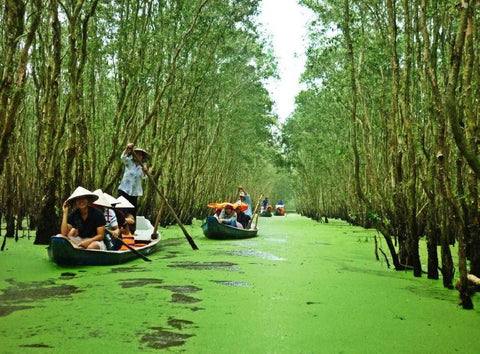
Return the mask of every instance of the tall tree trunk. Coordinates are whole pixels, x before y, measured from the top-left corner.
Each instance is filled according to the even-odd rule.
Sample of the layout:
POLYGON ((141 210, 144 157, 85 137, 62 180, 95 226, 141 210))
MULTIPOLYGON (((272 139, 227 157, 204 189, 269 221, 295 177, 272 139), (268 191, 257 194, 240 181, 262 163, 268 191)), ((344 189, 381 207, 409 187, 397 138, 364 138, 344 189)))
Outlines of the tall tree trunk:
POLYGON ((24 33, 25 27, 25 2, 16 0, 6 0, 5 4, 3 21, 5 25, 1 27, 6 29, 4 52, 2 56, 3 63, 1 75, 0 98, 0 153, 0 174, 2 174, 4 166, 4 162, 7 157, 6 151, 15 128, 17 121, 18 114, 24 94, 24 89, 27 77, 27 73, 28 55, 41 18, 42 0, 32 0, 31 24, 26 33, 24 33))

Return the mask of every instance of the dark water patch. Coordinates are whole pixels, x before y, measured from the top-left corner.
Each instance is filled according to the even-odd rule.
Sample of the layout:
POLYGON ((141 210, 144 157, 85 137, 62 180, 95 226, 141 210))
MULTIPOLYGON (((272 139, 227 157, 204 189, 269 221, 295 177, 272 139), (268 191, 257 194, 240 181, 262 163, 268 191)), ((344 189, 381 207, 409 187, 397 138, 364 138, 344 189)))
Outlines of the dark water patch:
POLYGON ((0 306, 0 317, 4 317, 16 311, 17 311, 34 308, 34 306, 0 306))
POLYGON ((171 302, 174 303, 183 303, 181 304, 196 303, 202 301, 201 299, 196 298, 182 294, 178 293, 173 293, 172 296, 171 302))
POLYGON ((182 286, 174 286, 176 285, 170 286, 167 285, 163 286, 158 286, 155 288, 159 288, 168 290, 179 293, 191 293, 196 292, 202 290, 202 289, 195 286, 190 285, 182 286))
POLYGON ((250 287, 251 285, 249 283, 233 281, 217 281, 213 280, 212 282, 222 285, 232 287, 250 287))
POLYGON ((437 288, 430 288, 423 286, 423 284, 418 285, 405 287, 405 289, 414 294, 418 296, 429 298, 433 298, 439 300, 451 302, 451 298, 449 289, 443 287, 437 288))
POLYGON ((332 245, 330 243, 320 242, 314 242, 311 244, 318 245, 332 245))
POLYGON ((178 333, 174 332, 165 330, 161 327, 154 327, 152 333, 144 334, 141 338, 141 343, 144 344, 150 348, 157 349, 164 349, 172 347, 176 347, 181 346, 185 344, 187 339, 195 335, 190 334, 178 333))
POLYGON ((135 265, 135 266, 128 267, 124 267, 112 268, 111 271, 113 273, 120 273, 137 272, 141 272, 145 271, 145 269, 135 265))
POLYGON ((184 268, 198 270, 206 270, 219 269, 233 271, 239 271, 237 264, 229 262, 177 262, 169 265, 167 267, 178 268, 184 268))
POLYGON ((193 323, 192 321, 177 319, 173 318, 169 318, 168 321, 168 323, 170 326, 179 330, 182 330, 184 326, 185 327, 189 327, 189 325, 193 325, 193 323))
POLYGON ((278 257, 272 254, 265 252, 252 249, 246 249, 242 250, 238 250, 227 252, 225 253, 229 255, 241 256, 254 257, 268 260, 281 261, 285 260, 284 258, 278 257))
POLYGON ((66 280, 72 279, 77 275, 74 273, 68 272, 64 272, 63 274, 62 272, 59 278, 59 279, 66 280))
POLYGON ((166 252, 168 253, 163 253, 162 259, 171 259, 177 257, 177 255, 181 252, 166 252))
POLYGON ((134 279, 130 279, 122 280, 119 281, 122 288, 143 287, 142 286, 153 284, 158 284, 163 283, 163 279, 149 278, 138 278, 134 279))
POLYGON ((13 285, 12 287, 4 289, 2 294, 0 296, 0 303, 4 304, 7 303, 18 303, 27 302, 45 299, 50 299, 53 297, 66 297, 82 291, 76 287, 71 285, 54 285, 55 282, 48 280, 41 282, 22 283, 9 280, 8 282, 13 285))
POLYGON ((189 310, 196 312, 196 311, 205 310, 205 308, 197 307, 198 306, 194 306, 189 308, 191 309, 189 310))
POLYGON ((305 303, 308 305, 323 304, 322 302, 308 301, 305 303))
POLYGON ((39 343, 41 344, 31 344, 19 345, 19 347, 26 348, 55 348, 49 345, 43 344, 39 343))

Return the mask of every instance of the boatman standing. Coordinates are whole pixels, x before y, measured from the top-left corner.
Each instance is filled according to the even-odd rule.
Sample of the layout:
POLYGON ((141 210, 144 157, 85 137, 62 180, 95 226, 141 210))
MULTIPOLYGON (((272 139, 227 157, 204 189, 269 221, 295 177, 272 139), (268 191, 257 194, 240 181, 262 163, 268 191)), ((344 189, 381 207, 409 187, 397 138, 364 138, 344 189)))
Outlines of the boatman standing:
POLYGON ((240 202, 248 205, 248 209, 243 212, 251 218, 252 218, 253 215, 251 205, 251 198, 250 196, 243 187, 244 186, 239 186, 238 189, 239 195, 239 199, 237 202, 237 203, 241 203, 240 202))

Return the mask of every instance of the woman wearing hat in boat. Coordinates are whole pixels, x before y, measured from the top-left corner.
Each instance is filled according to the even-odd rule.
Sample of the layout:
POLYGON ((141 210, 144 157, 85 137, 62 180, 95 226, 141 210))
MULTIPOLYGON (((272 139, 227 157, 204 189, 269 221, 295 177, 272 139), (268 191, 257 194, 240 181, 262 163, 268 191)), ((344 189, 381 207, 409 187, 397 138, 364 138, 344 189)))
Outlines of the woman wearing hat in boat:
POLYGON ((92 202, 99 198, 98 196, 82 187, 78 187, 73 193, 63 204, 62 210, 63 214, 61 228, 61 234, 66 237, 74 244, 78 247, 88 249, 107 249, 103 241, 106 222, 103 213, 99 210, 89 205, 92 202), (75 210, 69 214, 69 208, 71 204, 75 204, 75 210))
MULTIPOLYGON (((125 197, 134 207, 127 211, 136 219, 137 200, 139 196, 143 196, 142 179, 146 178, 147 167, 142 166, 143 163, 150 158, 149 154, 143 149, 135 148, 133 143, 128 143, 121 156, 121 160, 125 165, 124 175, 118 189, 119 195, 125 197), (136 158, 132 155, 135 153, 136 158)), ((135 223, 131 228, 132 234, 135 230, 135 223)))
POLYGON ((234 204, 226 202, 228 203, 224 203, 224 206, 218 218, 218 222, 224 224, 229 225, 235 227, 237 227, 236 213, 234 212, 234 204))

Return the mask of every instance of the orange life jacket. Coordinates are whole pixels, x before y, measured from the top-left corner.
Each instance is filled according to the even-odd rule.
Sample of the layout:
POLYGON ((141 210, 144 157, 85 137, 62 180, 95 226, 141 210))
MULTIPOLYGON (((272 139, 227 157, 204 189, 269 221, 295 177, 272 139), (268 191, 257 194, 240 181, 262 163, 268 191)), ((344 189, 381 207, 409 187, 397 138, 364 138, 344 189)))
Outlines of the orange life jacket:
MULTIPOLYGON (((132 247, 135 247, 135 240, 133 235, 129 232, 130 233, 121 235, 123 241, 127 244, 132 247)), ((120 249, 121 250, 129 250, 128 246, 122 245, 120 249)))

